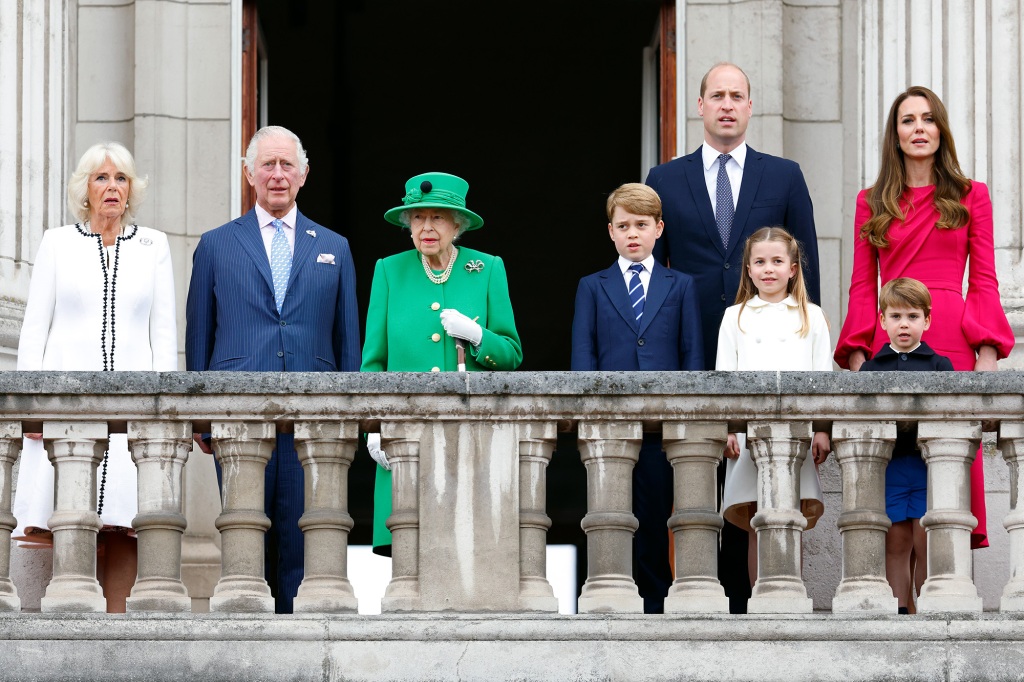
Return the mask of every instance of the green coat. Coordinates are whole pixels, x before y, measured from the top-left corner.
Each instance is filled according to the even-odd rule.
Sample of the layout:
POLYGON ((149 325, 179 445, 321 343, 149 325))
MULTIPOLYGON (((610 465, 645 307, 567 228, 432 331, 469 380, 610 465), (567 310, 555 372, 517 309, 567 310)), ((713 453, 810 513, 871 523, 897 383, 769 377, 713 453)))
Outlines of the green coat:
MULTIPOLYGON (((515 324, 504 267, 501 258, 459 246, 459 253, 448 281, 439 286, 426 278, 419 251, 411 250, 377 261, 373 278, 362 358, 361 371, 457 371, 457 353, 454 340, 446 334, 440 320, 440 312, 446 308, 453 308, 477 321, 484 330, 480 346, 465 345, 467 371, 512 371, 522 362, 522 350, 515 324), (483 264, 483 268, 467 269, 469 263, 483 264)), ((373 547, 391 546, 391 536, 384 523, 391 513, 391 473, 378 465, 375 485, 373 547)))

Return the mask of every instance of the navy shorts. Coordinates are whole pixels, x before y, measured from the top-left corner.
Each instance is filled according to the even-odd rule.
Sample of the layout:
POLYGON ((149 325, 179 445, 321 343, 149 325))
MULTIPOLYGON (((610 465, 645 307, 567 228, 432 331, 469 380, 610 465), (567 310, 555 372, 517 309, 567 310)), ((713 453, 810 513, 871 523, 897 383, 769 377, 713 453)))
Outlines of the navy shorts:
POLYGON ((921 519, 927 510, 927 466, 919 455, 911 455, 892 459, 886 468, 886 512, 891 521, 895 523, 911 519, 921 519))

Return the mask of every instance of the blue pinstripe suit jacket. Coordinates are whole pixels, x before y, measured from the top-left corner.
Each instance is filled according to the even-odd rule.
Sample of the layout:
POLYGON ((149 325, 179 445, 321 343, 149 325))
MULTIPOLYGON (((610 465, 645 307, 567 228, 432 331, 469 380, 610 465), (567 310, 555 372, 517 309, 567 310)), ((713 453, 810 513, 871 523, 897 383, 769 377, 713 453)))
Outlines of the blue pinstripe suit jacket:
POLYGON ((276 309, 269 261, 254 209, 237 219, 203 234, 195 251, 186 308, 186 368, 191 371, 218 370, 249 371, 359 371, 360 345, 354 266, 347 239, 297 213, 294 252, 288 289, 280 315, 276 309), (333 254, 334 264, 317 262, 319 254, 333 254))

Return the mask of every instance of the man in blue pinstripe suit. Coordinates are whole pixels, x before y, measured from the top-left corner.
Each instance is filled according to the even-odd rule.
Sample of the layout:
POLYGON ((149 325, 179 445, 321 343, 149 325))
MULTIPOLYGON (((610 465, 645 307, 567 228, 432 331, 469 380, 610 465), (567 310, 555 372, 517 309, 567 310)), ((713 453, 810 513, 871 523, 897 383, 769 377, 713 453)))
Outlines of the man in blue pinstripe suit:
MULTIPOLYGON (((354 267, 347 239, 307 219, 297 208, 296 197, 308 174, 307 157, 298 137, 284 127, 270 126, 258 130, 247 148, 244 171, 257 196, 256 206, 242 217, 205 233, 196 248, 186 310, 186 364, 189 371, 221 370, 242 371, 359 371, 360 345, 354 267)), ((291 613, 293 599, 303 578, 303 538, 297 524, 303 512, 304 481, 291 434, 278 434, 276 448, 266 469, 266 512, 273 524, 268 534, 267 574, 279 613, 291 613)), ((201 448, 210 453, 209 445, 197 438, 201 448)))

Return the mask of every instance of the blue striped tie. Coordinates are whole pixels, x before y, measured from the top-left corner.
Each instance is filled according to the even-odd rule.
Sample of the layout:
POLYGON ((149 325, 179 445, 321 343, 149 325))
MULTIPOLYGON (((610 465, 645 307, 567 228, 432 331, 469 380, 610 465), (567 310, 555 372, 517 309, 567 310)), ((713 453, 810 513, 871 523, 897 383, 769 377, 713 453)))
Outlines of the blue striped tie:
POLYGON ((289 244, 283 228, 284 224, 282 220, 276 219, 271 223, 275 230, 271 246, 270 262, 277 310, 280 314, 285 299, 290 273, 292 256, 289 244))
POLYGON ((644 266, 640 263, 635 263, 629 266, 629 270, 633 273, 630 279, 628 288, 630 298, 636 321, 639 322, 643 314, 645 301, 645 292, 640 277, 640 273, 644 270, 644 266))

